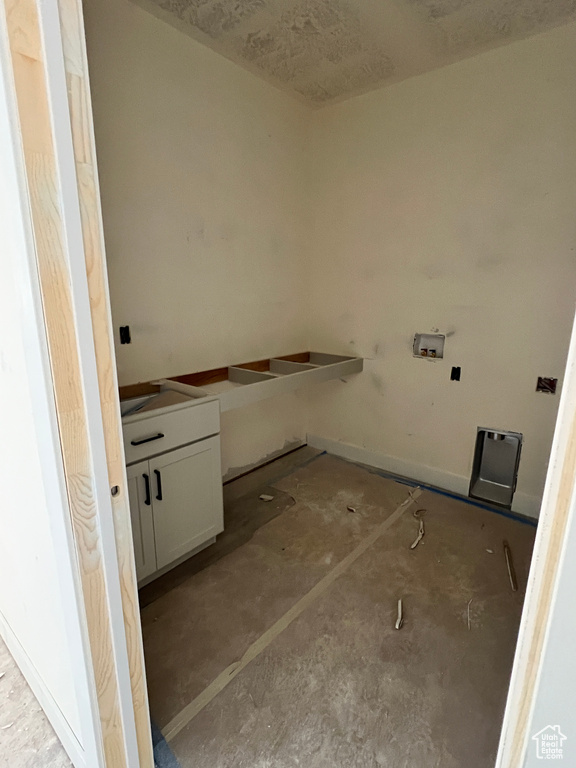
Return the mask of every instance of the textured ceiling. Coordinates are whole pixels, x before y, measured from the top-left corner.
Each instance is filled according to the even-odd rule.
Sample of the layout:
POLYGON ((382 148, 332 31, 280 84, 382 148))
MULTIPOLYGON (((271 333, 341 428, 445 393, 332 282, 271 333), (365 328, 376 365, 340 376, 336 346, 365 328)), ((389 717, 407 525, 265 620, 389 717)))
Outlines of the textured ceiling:
POLYGON ((318 105, 347 97, 433 69, 493 47, 517 40, 576 19, 576 0, 134 0, 141 6, 232 60, 307 101, 318 105))

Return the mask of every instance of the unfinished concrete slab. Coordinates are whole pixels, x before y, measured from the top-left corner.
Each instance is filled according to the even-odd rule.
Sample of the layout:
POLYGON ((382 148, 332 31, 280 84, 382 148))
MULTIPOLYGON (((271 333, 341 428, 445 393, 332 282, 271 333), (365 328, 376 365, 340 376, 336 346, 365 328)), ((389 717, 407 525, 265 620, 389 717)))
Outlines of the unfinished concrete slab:
MULTIPOLYGON (((336 486, 329 479, 330 471, 322 475, 315 471, 316 462, 295 472, 277 487, 293 496, 296 502, 289 510, 258 530, 250 541, 150 605, 142 611, 142 623, 152 715, 161 729, 223 669, 242 655, 248 646, 305 594, 343 557, 351 551, 383 516, 392 512, 405 495, 405 489, 397 484, 365 473, 365 482, 354 481, 357 468, 327 457, 322 457, 326 466, 337 463, 345 486, 336 486), (358 507, 363 499, 363 511, 353 515, 345 509, 352 502, 358 507), (305 493, 306 505, 298 501, 305 493)), ((254 491, 254 504, 259 503, 259 491, 254 491)))
POLYGON ((185 582, 193 575, 206 568, 251 539, 258 529, 296 502, 291 495, 278 490, 267 488, 268 481, 275 482, 316 458, 322 452, 307 446, 302 446, 258 468, 257 472, 249 471, 224 484, 223 491, 225 529, 217 538, 215 543, 194 557, 190 558, 139 590, 139 601, 142 609, 185 582), (271 502, 262 502, 259 496, 267 492, 274 496, 271 502))
POLYGON ((493 766, 534 536, 532 526, 427 490, 400 515, 394 511, 409 498, 410 487, 325 454, 276 483, 268 475, 266 483, 295 498, 295 504, 256 531, 254 537, 142 611, 152 716, 171 738, 170 745, 183 768, 194 765, 229 766, 408 766, 412 767, 493 766), (214 695, 206 697, 205 690, 252 647, 254 657, 214 695), (518 593, 511 590, 501 544, 504 538, 511 544, 520 586, 518 593), (410 549, 420 526, 412 512, 424 509, 425 536, 415 549, 410 549), (397 599, 403 598, 405 620, 401 630, 395 630, 397 599), (332 582, 329 575, 343 560, 350 563, 332 582), (280 623, 282 628, 264 643, 260 638, 280 623), (320 582, 328 586, 311 600, 309 594, 320 582), (300 604, 305 606, 298 616, 293 607, 300 604))
POLYGON ((16 664, 2 639, 0 639, 0 766, 7 768, 71 768, 72 764, 25 679, 16 664))

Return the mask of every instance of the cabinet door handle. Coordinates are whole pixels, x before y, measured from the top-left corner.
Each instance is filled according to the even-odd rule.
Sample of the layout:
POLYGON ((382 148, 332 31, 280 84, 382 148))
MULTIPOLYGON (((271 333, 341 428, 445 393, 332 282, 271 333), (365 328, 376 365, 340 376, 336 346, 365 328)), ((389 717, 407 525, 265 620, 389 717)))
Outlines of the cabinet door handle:
POLYGON ((136 446, 140 445, 159 439, 164 438, 165 435, 162 433, 158 433, 158 434, 145 438, 138 440, 132 440, 131 443, 132 446, 136 446))
POLYGON ((157 492, 156 499, 158 500, 162 500, 163 496, 162 495, 162 486, 161 475, 160 471, 156 469, 155 471, 154 469, 154 474, 156 475, 157 483, 157 492))
POLYGON ((145 486, 146 496, 144 501, 145 505, 151 506, 150 488, 150 485, 149 478, 148 474, 144 473, 143 476, 145 482, 145 486))

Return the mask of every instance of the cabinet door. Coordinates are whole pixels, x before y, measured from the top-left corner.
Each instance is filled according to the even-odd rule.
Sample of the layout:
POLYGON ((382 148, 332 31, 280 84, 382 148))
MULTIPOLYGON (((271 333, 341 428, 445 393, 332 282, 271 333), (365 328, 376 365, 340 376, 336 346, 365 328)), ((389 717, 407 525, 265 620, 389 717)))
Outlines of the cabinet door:
POLYGON ((152 506, 152 484, 148 460, 127 468, 128 488, 137 580, 139 581, 157 571, 152 506), (147 494, 146 475, 149 479, 150 494, 147 494))
POLYGON ((168 453, 150 460, 154 527, 156 544, 157 566, 160 569, 199 546, 223 530, 222 487, 220 453, 220 438, 216 436, 168 453))

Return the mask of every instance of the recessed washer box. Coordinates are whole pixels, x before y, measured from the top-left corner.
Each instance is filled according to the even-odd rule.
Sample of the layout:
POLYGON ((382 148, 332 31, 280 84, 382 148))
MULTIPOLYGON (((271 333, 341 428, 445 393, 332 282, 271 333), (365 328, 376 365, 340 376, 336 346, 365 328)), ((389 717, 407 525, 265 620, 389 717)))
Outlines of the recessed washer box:
POLYGON ((426 359, 442 359, 444 355, 445 336, 442 334, 430 334, 416 333, 414 337, 413 348, 413 356, 426 359))

